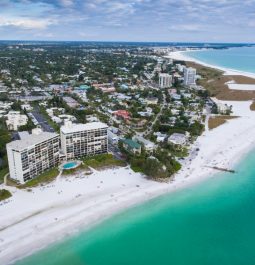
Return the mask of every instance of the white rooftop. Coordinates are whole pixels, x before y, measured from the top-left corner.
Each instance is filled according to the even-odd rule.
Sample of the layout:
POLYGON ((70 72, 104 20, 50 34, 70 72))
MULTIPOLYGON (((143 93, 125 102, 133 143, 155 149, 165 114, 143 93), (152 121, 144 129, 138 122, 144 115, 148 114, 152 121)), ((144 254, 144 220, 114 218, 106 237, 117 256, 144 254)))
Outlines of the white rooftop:
POLYGON ((21 140, 28 138, 30 135, 28 132, 29 131, 21 131, 23 132, 18 132, 19 136, 21 140))
POLYGON ((147 146, 152 146, 153 148, 155 144, 152 142, 138 135, 134 136, 133 138, 139 142, 140 142, 147 146))
POLYGON ((108 125, 105 124, 101 122, 90 122, 92 123, 80 124, 68 124, 64 126, 61 127, 61 132, 65 134, 77 132, 84 131, 86 131, 100 129, 108 128, 108 125))
POLYGON ((40 143, 55 137, 59 135, 55 133, 43 132, 39 134, 28 134, 30 135, 26 138, 21 139, 23 140, 19 140, 13 141, 7 144, 6 147, 20 151, 29 147, 40 143))

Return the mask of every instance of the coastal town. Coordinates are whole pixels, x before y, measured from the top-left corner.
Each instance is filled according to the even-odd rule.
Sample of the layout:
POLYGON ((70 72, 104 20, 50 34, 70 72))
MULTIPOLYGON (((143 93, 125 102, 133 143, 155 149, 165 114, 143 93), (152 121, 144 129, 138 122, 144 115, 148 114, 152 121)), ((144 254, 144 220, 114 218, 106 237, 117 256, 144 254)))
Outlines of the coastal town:
POLYGON ((254 245, 255 241, 255 53, 255 0, 210 1, 206 0, 30 0, 0 0, 0 265, 246 265, 255 265, 254 245))
POLYGON ((254 79, 246 76, 234 75, 225 75, 223 71, 201 65, 187 60, 181 52, 190 48, 178 47, 131 46, 127 44, 61 44, 16 44, 0 46, 0 129, 1 133, 0 150, 0 207, 2 217, 0 227, 0 258, 7 263, 32 253, 37 249, 47 246, 79 229, 95 224, 95 220, 103 220, 122 210, 158 196, 184 187, 213 176, 218 172, 228 172, 234 174, 233 161, 246 150, 253 146, 254 138, 254 92, 228 88, 234 84, 239 87, 248 84, 252 86, 254 79), (12 229, 18 229, 23 232, 14 234, 12 229), (21 239, 25 247, 20 248, 21 239))
POLYGON ((131 47, 94 47, 78 46, 62 47, 25 45, 1 46, 2 58, 0 64, 1 68, 0 99, 1 130, 4 137, 1 143, 1 181, 9 179, 20 184, 30 181, 47 171, 55 168, 66 161, 106 154, 111 154, 114 158, 127 162, 134 171, 141 172, 154 179, 170 178, 191 156, 192 144, 205 128, 206 117, 211 113, 231 114, 230 107, 210 98, 205 88, 197 84, 196 80, 201 78, 193 67, 187 67, 184 62, 174 61, 166 56, 170 51, 177 48, 131 47), (18 65, 23 61, 22 70, 18 65))

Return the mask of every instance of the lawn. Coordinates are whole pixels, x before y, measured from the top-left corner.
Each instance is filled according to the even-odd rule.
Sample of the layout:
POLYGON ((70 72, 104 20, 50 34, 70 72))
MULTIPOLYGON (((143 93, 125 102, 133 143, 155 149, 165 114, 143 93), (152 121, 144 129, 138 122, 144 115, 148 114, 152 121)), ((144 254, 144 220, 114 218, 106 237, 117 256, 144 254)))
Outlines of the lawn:
POLYGON ((182 148, 178 150, 178 149, 173 152, 172 155, 174 155, 176 157, 180 158, 187 157, 189 154, 188 150, 185 146, 184 148, 182 148))
POLYGON ((62 176, 71 175, 72 175, 79 171, 85 171, 89 173, 90 171, 90 170, 87 165, 83 164, 82 164, 76 168, 72 169, 68 169, 68 170, 66 169, 62 171, 62 176))
POLYGON ((223 115, 221 116, 210 117, 208 126, 210 131, 211 130, 214 129, 222 125, 227 122, 227 120, 233 119, 238 117, 236 116, 229 116, 223 115))
POLYGON ((56 168, 53 168, 46 171, 37 177, 29 181, 24 184, 18 186, 18 188, 26 188, 35 187, 37 186, 46 184, 52 182, 54 180, 55 180, 59 173, 57 166, 56 168))
POLYGON ((0 169, 0 183, 1 185, 4 181, 4 177, 9 171, 8 167, 6 168, 0 169))
POLYGON ((100 154, 102 155, 97 155, 93 157, 89 158, 85 158, 83 161, 85 166, 87 166, 91 167, 95 169, 98 169, 110 167, 121 167, 126 166, 126 163, 124 161, 115 159, 112 154, 100 154))
POLYGON ((0 189, 0 201, 10 198, 12 195, 9 191, 4 189, 0 189))
POLYGON ((250 110, 253 111, 255 111, 255 100, 250 106, 250 110))

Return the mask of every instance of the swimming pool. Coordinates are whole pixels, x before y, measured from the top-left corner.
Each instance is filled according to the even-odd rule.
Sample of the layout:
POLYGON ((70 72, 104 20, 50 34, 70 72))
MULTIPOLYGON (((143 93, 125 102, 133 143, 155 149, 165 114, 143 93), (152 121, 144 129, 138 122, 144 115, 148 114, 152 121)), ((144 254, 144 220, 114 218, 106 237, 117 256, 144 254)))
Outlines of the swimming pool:
POLYGON ((61 165, 61 169, 66 170, 77 168, 81 163, 81 161, 69 161, 71 162, 66 162, 61 165))

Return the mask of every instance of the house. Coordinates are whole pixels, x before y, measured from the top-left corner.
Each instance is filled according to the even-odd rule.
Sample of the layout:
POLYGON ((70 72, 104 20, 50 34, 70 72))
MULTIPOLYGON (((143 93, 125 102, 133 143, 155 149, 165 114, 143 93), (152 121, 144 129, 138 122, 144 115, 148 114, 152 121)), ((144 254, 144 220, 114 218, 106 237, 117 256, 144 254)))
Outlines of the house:
POLYGON ((51 118, 53 122, 58 123, 56 124, 61 124, 62 123, 62 119, 60 119, 60 118, 56 116, 52 116, 51 118))
POLYGON ((92 115, 86 115, 86 120, 89 122, 99 122, 99 120, 96 116, 92 115))
POLYGON ((131 153, 134 154, 141 154, 141 145, 131 139, 122 139, 123 146, 125 149, 126 150, 131 153))
POLYGON ((177 94, 177 89, 171 88, 173 89, 168 89, 169 96, 170 95, 177 94))
POLYGON ((71 97, 63 97, 63 99, 67 105, 71 108, 76 108, 80 106, 80 105, 76 100, 71 97))
POLYGON ((119 136, 111 131, 110 129, 107 130, 108 134, 108 142, 113 145, 117 145, 119 141, 119 136))
POLYGON ((181 95, 177 94, 171 94, 171 98, 175 100, 180 100, 181 99, 181 95))
POLYGON ((158 138, 156 138, 156 142, 160 143, 158 142, 164 142, 167 137, 167 134, 163 134, 160 132, 155 132, 152 134, 158 138))
POLYGON ((158 98, 154 97, 149 97, 151 98, 147 98, 145 99, 147 104, 150 105, 154 105, 158 104, 158 98))
POLYGON ((177 133, 173 133, 168 139, 168 143, 170 143, 178 147, 181 147, 187 144, 188 142, 188 134, 177 133))
POLYGON ((6 124, 9 130, 18 130, 19 127, 27 124, 28 118, 26 115, 21 115, 19 111, 10 111, 7 115, 7 117, 6 124))
POLYGON ((93 83, 92 86, 96 88, 94 89, 99 89, 104 93, 110 93, 115 92, 115 87, 110 83, 97 84, 93 83))
POLYGON ((30 104, 22 104, 21 107, 22 110, 31 111, 32 111, 33 108, 32 108, 30 104))
POLYGON ((125 120, 129 120, 130 118, 130 113, 128 111, 124 110, 116 110, 118 111, 114 111, 113 113, 117 118, 121 118, 125 120))
POLYGON ((144 146, 145 151, 151 153, 153 152, 155 148, 155 144, 152 142, 140 136, 137 135, 133 137, 133 140, 138 142, 138 143, 142 144, 143 148, 144 146))
POLYGON ((136 118, 137 119, 133 119, 132 126, 132 128, 137 129, 141 129, 147 124, 147 120, 146 119, 142 119, 136 118))

